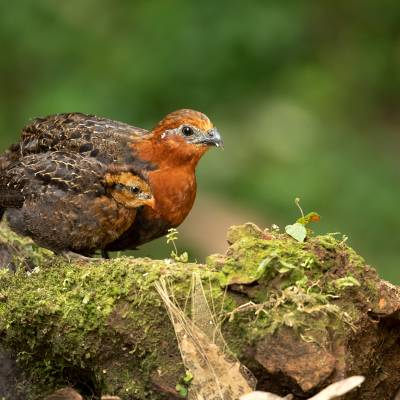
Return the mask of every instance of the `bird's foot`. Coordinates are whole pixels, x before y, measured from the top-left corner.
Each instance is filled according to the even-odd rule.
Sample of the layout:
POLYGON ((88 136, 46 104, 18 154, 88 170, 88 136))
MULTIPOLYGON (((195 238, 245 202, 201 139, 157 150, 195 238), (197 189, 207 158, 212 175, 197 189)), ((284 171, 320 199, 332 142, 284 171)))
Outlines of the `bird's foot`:
POLYGON ((80 263, 84 262, 84 263, 97 261, 101 259, 97 258, 88 257, 71 251, 70 251, 65 251, 59 254, 63 257, 66 258, 69 263, 76 262, 80 263))
POLYGON ((104 249, 103 250, 102 248, 101 253, 102 258, 106 259, 110 259, 110 256, 108 250, 104 249))

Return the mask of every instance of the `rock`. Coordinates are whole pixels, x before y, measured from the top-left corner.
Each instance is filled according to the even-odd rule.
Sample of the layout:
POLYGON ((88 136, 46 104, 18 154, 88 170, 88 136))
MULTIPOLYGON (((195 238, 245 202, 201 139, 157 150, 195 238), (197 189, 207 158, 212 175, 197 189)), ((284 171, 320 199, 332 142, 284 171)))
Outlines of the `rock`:
POLYGON ((45 397, 44 400, 83 400, 83 397, 76 391, 72 388, 64 388, 58 390, 51 394, 45 397))
POLYGON ((0 399, 26 400, 25 382, 24 375, 20 368, 17 366, 15 353, 14 353, 0 345, 0 399))
POLYGON ((270 374, 275 375, 282 374, 299 386, 300 390, 294 392, 307 392, 321 385, 334 371, 336 361, 334 355, 315 343, 305 341, 289 328, 282 328, 274 335, 268 336, 257 343, 255 358, 270 374))

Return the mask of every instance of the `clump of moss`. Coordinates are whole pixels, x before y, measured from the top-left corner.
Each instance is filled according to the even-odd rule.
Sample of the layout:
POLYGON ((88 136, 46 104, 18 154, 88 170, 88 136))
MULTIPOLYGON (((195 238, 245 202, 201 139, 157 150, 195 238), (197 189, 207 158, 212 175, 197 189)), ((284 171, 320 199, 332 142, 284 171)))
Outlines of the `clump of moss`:
POLYGON ((0 269, 7 268, 13 270, 17 269, 21 267, 28 271, 31 271, 44 263, 51 257, 53 253, 47 249, 41 248, 31 241, 30 239, 19 236, 8 228, 4 222, 0 224, 0 269))
MULTIPOLYGON (((91 384, 94 391, 97 387, 109 392, 147 398, 150 388, 148 376, 158 365, 158 352, 161 340, 174 346, 174 335, 160 299, 152 286, 160 276, 167 276, 174 288, 175 297, 184 301, 188 291, 191 274, 200 267, 194 264, 125 258, 74 265, 49 253, 45 262, 28 274, 24 268, 19 268, 15 274, 5 270, 1 271, 0 278, 0 330, 4 345, 18 350, 18 363, 28 370, 35 384, 32 393, 32 399, 68 379, 74 380, 72 370, 81 372, 91 384)), ((23 255, 30 257, 31 253, 29 248, 23 255)), ((23 246, 30 246, 23 241, 23 246)))
POLYGON ((353 327, 359 316, 359 311, 355 305, 357 298, 363 303, 374 300, 378 294, 371 289, 371 281, 376 283, 379 277, 369 268, 370 274, 365 274, 365 261, 346 244, 344 239, 332 234, 310 237, 304 242, 299 242, 288 235, 280 233, 277 228, 263 231, 251 224, 230 228, 228 235, 231 244, 225 256, 210 256, 207 261, 209 266, 220 269, 219 278, 222 286, 228 286, 232 291, 243 294, 248 301, 229 313, 231 321, 236 320, 237 324, 246 324, 248 342, 256 340, 267 332, 273 333, 282 326, 291 327, 310 340, 316 340, 327 333, 328 329, 335 328, 338 334, 343 333, 349 328, 353 327), (350 301, 345 300, 354 295, 356 291, 356 297, 350 301))

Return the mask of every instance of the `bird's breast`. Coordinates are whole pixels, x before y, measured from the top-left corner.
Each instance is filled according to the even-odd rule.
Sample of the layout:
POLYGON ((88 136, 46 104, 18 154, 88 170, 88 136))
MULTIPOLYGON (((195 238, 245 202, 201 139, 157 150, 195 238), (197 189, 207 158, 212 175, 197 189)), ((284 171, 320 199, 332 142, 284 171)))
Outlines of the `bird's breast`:
POLYGON ((159 170, 149 173, 149 181, 155 200, 156 206, 154 212, 163 220, 172 226, 178 226, 183 221, 190 211, 193 205, 196 195, 196 179, 194 171, 188 168, 183 168, 179 169, 167 169, 159 170))

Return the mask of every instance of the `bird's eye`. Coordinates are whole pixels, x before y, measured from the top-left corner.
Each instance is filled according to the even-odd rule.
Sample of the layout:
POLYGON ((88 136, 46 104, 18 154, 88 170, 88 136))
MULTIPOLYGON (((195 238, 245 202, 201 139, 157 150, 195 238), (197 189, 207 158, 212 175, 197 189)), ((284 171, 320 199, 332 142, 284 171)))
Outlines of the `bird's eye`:
POLYGON ((133 194, 137 194, 141 191, 140 190, 137 186, 132 186, 130 187, 129 188, 130 192, 135 193, 133 194))
POLYGON ((183 128, 182 126, 182 133, 186 136, 194 135, 193 134, 194 132, 192 128, 188 126, 184 126, 183 128))

